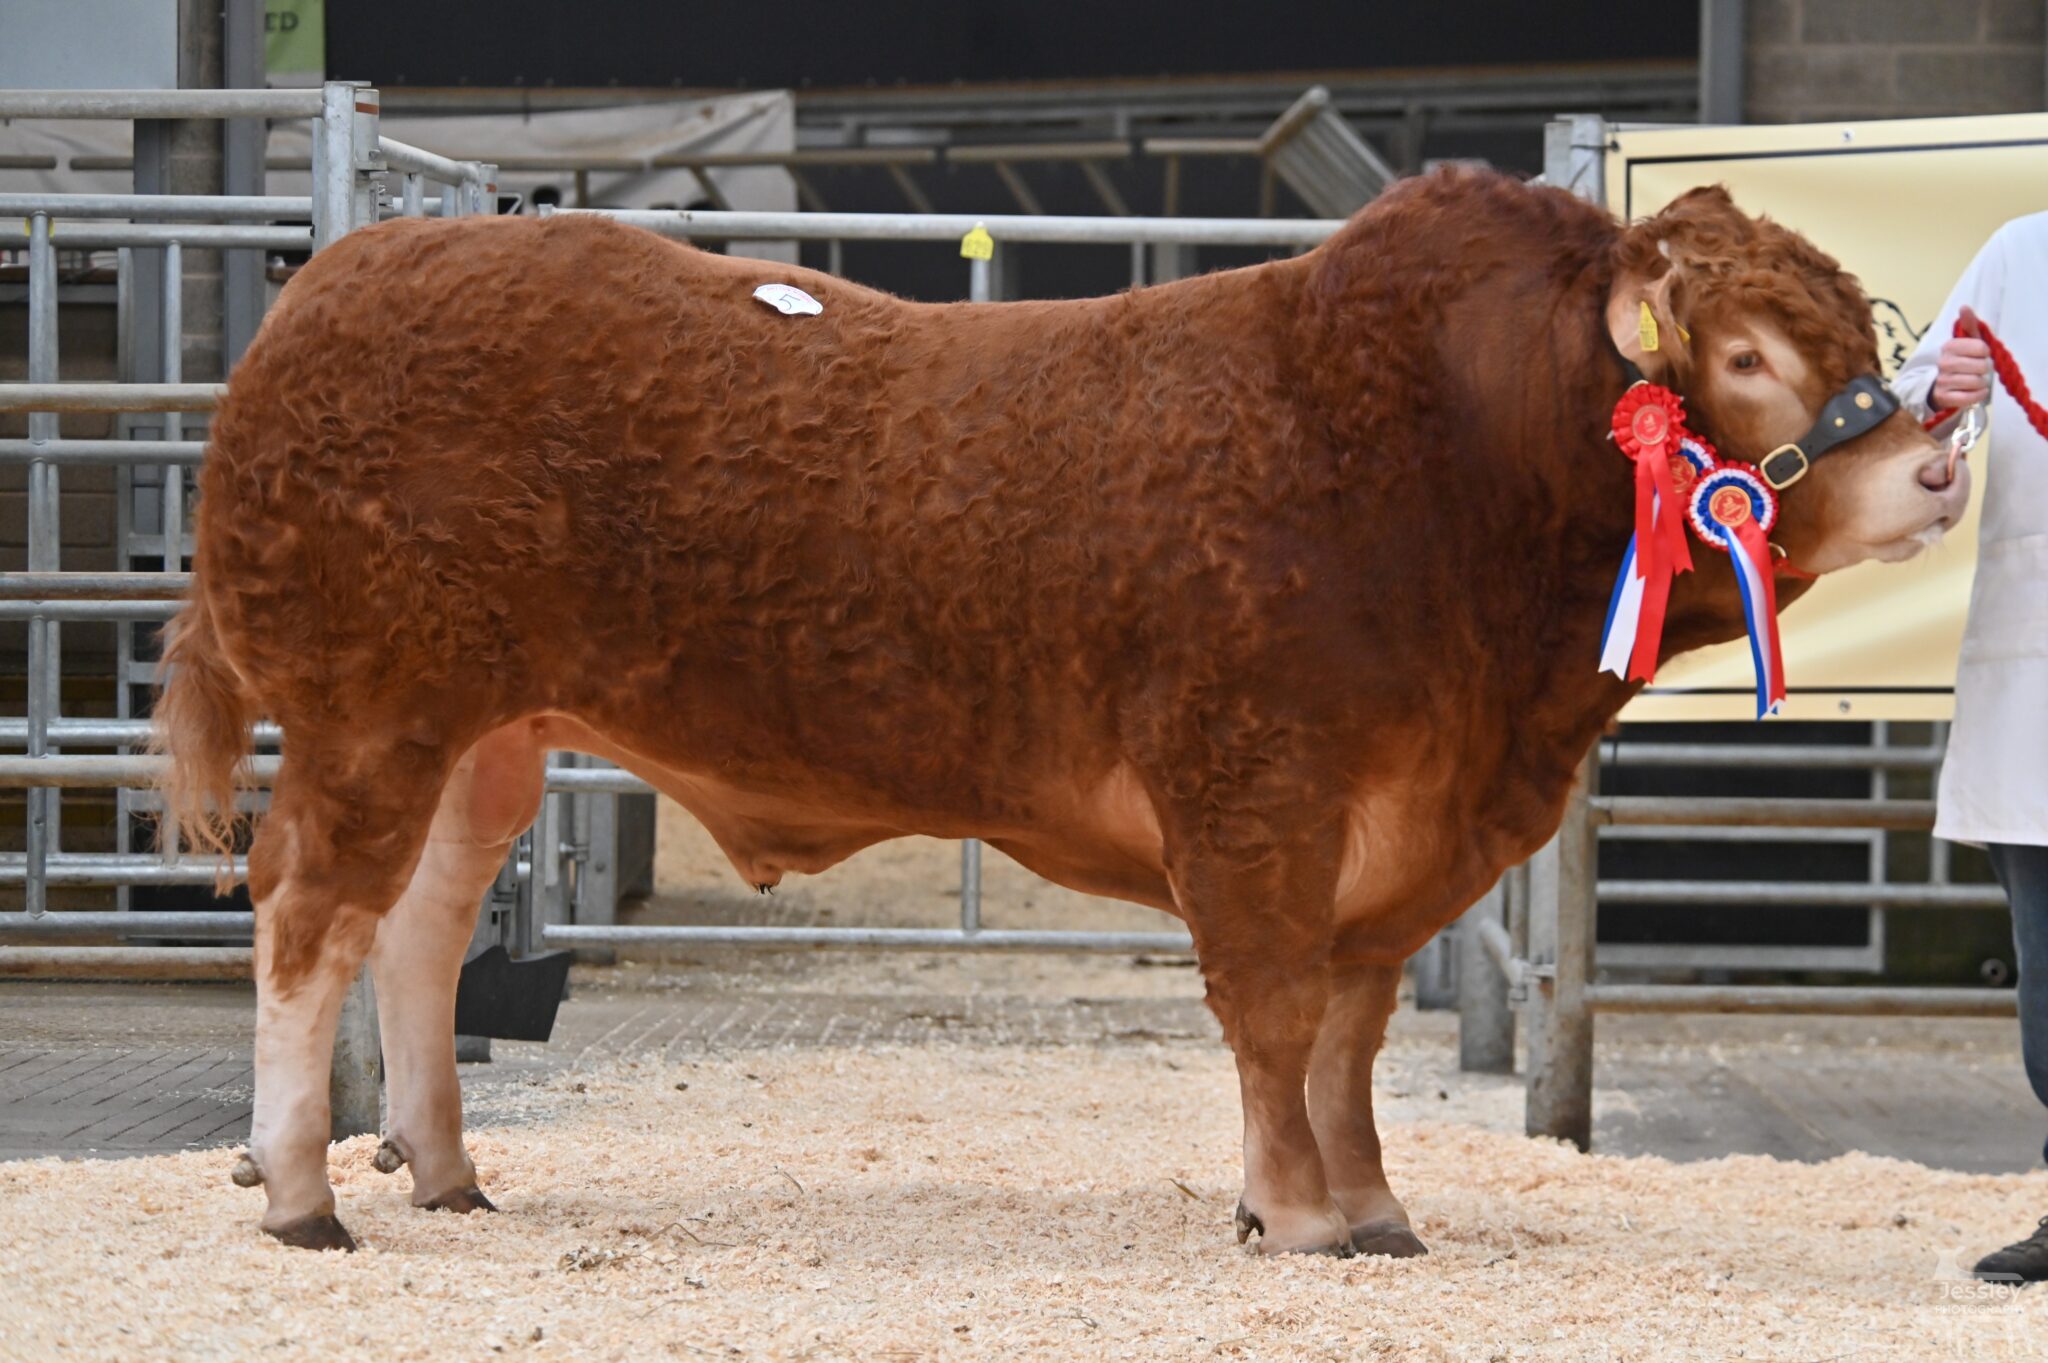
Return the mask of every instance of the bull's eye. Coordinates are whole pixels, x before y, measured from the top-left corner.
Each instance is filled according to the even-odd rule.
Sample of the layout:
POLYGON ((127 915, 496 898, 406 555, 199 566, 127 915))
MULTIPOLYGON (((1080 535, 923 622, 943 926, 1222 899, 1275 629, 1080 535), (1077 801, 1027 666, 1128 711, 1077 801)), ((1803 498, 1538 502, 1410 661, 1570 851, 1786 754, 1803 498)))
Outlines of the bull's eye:
POLYGON ((1762 364, 1761 357, 1757 352, 1746 351, 1736 354, 1731 361, 1732 367, 1739 371, 1752 371, 1762 364))

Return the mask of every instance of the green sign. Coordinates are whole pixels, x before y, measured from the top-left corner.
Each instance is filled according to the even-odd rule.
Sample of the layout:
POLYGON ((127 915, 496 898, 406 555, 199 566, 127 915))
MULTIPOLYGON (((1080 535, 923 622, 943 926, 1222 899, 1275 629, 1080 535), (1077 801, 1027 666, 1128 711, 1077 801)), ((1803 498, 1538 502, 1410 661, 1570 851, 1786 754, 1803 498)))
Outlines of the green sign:
POLYGON ((266 0, 265 28, 266 38, 266 71, 273 78, 281 77, 320 80, 325 75, 324 22, 325 0, 266 0))

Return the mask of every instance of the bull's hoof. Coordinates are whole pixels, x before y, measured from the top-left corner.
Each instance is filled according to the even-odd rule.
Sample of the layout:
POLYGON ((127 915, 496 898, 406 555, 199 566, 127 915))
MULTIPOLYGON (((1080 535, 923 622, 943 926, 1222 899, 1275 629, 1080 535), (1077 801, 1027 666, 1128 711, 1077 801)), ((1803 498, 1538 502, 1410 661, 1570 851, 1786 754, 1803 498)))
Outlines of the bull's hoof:
POLYGON ((332 1212, 306 1216, 277 1228, 264 1227, 266 1233, 288 1246, 301 1249, 355 1251, 357 1247, 356 1241, 332 1212))
POLYGON ((387 1175, 395 1173, 406 1163, 406 1156, 389 1138, 382 1140, 373 1156, 372 1162, 375 1169, 387 1175))
POLYGON ((1351 1235, 1353 1248, 1358 1255, 1397 1258, 1421 1257, 1428 1254, 1429 1250, 1407 1225, 1392 1221, 1381 1221, 1353 1228, 1351 1235))
POLYGON ((486 1195, 475 1184, 464 1188, 454 1189, 419 1205, 422 1209, 463 1213, 480 1210, 494 1213, 498 1210, 486 1195))
POLYGON ((1263 1221, 1240 1201, 1236 1209, 1234 1220, 1238 1244, 1243 1245, 1255 1233, 1261 1237, 1257 1252, 1263 1255, 1287 1253, 1313 1254, 1341 1258, 1351 1258, 1354 1251, 1349 1239, 1320 1244, 1309 1244, 1298 1246, 1278 1246, 1269 1241, 1263 1221))
POLYGON ((239 1187, 250 1188, 260 1186, 263 1182, 263 1176, 252 1155, 245 1151, 240 1155, 231 1171, 231 1181, 239 1187))

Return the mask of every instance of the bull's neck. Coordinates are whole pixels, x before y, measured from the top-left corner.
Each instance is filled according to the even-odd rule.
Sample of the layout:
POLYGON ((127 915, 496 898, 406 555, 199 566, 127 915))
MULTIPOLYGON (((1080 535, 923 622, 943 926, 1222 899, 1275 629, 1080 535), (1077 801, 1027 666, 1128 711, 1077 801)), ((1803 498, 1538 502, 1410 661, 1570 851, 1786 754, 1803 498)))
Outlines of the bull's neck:
MULTIPOLYGON (((1351 555, 1377 566, 1388 508, 1433 529, 1427 561, 1383 566, 1360 586, 1360 617, 1379 622, 1387 615, 1366 596, 1405 574, 1421 574, 1420 592, 1472 612, 1485 653, 1475 658, 1447 652, 1436 661, 1447 677, 1480 673, 1516 718, 1509 770, 1560 792, 1579 759, 1639 688, 1599 671, 1600 644, 1612 587, 1634 527, 1633 469, 1609 437, 1613 409, 1631 380, 1606 331, 1603 313, 1609 278, 1601 259, 1588 258, 1566 287, 1557 286, 1555 262, 1536 260, 1526 280, 1490 276, 1482 287, 1414 313, 1413 330, 1381 351, 1402 354, 1405 382, 1397 392, 1367 390, 1357 401, 1382 403, 1370 413, 1343 412, 1332 423, 1338 458, 1354 460, 1351 555), (1406 461, 1421 469, 1389 476, 1374 465, 1406 461)), ((1701 571, 1679 578, 1672 595, 1663 656, 1740 636, 1742 617, 1724 566, 1696 544, 1701 571)), ((1369 354, 1369 341, 1327 336, 1325 354, 1369 354)), ((1469 646, 1447 634, 1446 651, 1469 646)))

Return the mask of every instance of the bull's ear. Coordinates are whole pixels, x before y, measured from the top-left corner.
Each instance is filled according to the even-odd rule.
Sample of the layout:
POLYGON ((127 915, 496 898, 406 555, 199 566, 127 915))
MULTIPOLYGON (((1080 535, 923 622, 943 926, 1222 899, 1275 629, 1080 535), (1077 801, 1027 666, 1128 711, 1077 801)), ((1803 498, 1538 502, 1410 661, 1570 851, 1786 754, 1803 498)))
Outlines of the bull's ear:
POLYGON ((1688 367, 1690 338, 1675 312, 1681 268, 1667 257, 1657 262, 1664 267, 1653 277, 1628 269, 1618 275, 1609 296, 1606 313, 1609 331, 1616 348, 1653 382, 1668 383, 1688 367))

